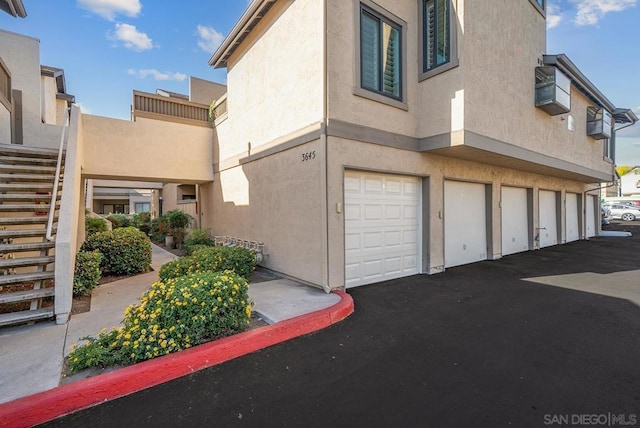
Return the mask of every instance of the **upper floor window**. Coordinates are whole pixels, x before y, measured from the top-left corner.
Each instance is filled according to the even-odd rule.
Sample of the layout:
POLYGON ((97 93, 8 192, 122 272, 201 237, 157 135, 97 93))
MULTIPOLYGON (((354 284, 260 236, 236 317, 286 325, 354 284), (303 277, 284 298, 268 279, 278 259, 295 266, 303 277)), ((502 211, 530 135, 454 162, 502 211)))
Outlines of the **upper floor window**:
POLYGON ((447 63, 451 60, 451 47, 450 0, 424 0, 423 11, 423 73, 447 63))
POLYGON ((396 23, 364 5, 360 5, 360 84, 362 88, 379 93, 386 96, 401 100, 402 96, 402 26, 396 23))
POLYGON ((10 74, 8 70, 0 58, 0 102, 6 105, 7 108, 10 108, 11 92, 11 78, 10 74))
POLYGON ((543 9, 545 9, 545 0, 535 0, 538 5, 543 9))

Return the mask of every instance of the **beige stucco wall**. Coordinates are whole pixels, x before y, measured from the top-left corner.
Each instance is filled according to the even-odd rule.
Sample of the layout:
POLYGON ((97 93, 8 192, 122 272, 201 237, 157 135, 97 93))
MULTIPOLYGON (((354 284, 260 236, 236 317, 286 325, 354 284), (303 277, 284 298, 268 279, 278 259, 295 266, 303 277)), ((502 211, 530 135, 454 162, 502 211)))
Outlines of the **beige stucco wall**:
POLYGON ((4 104, 0 103, 0 144, 11 144, 11 118, 10 113, 4 105, 4 104))
POLYGON ((253 148, 322 120, 323 110, 323 2, 314 0, 278 1, 240 48, 228 61, 228 118, 217 127, 220 159, 227 159, 247 150, 248 142, 253 148))
POLYGON ((267 255, 262 265, 317 285, 323 285, 326 268, 325 231, 324 164, 323 144, 318 140, 280 153, 217 173, 213 183, 201 186, 202 227, 211 228, 213 235, 224 235, 264 242, 267 255), (315 159, 302 162, 302 153, 315 152, 315 159))
POLYGON ((466 7, 466 21, 464 41, 464 74, 465 128, 470 131, 596 170, 611 173, 611 165, 603 162, 603 143, 586 136, 586 108, 593 105, 575 86, 571 88, 571 113, 553 117, 534 107, 535 92, 534 83, 534 71, 545 50, 545 20, 528 1, 515 1, 501 5, 500 25, 486 25, 491 22, 496 22, 495 12, 480 2, 470 2, 466 7), (574 119, 575 131, 568 130, 569 115, 574 119))
POLYGON ((2 30, 0 30, 0 56, 12 74, 12 89, 22 91, 23 139, 23 145, 53 148, 59 147, 61 128, 55 125, 43 124, 41 118, 41 92, 40 55, 39 51, 40 43, 37 39, 2 30))
POLYGON ((51 124, 57 124, 57 102, 56 98, 57 90, 56 78, 41 75, 41 116, 44 123, 51 124))
MULTIPOLYGON (((534 189, 534 200, 532 209, 534 228, 538 225, 538 210, 537 199, 539 189, 561 191, 563 201, 566 192, 582 193, 590 187, 582 183, 522 172, 511 169, 494 167, 487 165, 428 154, 415 153, 376 145, 329 137, 328 159, 340 159, 340 161, 331 162, 327 171, 328 189, 329 282, 332 288, 342 287, 344 283, 344 216, 333 208, 344 201, 343 183, 344 169, 358 169, 417 176, 424 178, 423 186, 428 186, 429 202, 423 201, 423 208, 429 207, 428 224, 423 224, 423 229, 428 229, 428 265, 423 268, 426 273, 441 272, 444 268, 444 180, 449 179, 491 184, 492 236, 487 240, 492 242, 493 251, 488 258, 499 258, 501 254, 501 231, 500 192, 501 185, 522 187, 534 189)), ((561 220, 564 236, 564 204, 563 202, 561 220)))
POLYGON ((190 77, 189 86, 189 101, 207 105, 212 104, 212 101, 216 100, 226 93, 227 89, 225 85, 201 79, 194 77, 190 77))
POLYGON ((381 0, 376 3, 407 22, 407 56, 411 59, 406 62, 408 80, 406 78, 408 111, 354 95, 353 89, 360 86, 359 77, 355 73, 357 57, 356 52, 359 36, 356 32, 356 24, 359 18, 359 0, 327 0, 327 51, 328 75, 327 79, 328 89, 328 117, 407 135, 416 136, 417 130, 416 114, 417 102, 416 91, 418 70, 415 58, 417 51, 417 1, 407 1, 381 0))
POLYGON ((139 119, 134 122, 88 115, 83 115, 84 123, 85 154, 83 168, 84 177, 93 178, 123 180, 201 182, 213 180, 212 153, 213 132, 212 128, 185 125, 148 119, 139 119))

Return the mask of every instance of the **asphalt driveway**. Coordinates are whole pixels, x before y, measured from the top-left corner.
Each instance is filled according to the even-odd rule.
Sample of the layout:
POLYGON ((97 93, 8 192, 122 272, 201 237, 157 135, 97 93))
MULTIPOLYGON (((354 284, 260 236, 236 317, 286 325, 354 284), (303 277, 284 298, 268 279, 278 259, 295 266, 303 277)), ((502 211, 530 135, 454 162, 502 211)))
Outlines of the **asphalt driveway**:
POLYGON ((447 270, 444 274, 406 278, 351 290, 355 303, 355 313, 340 324, 314 334, 296 339, 130 396, 53 421, 47 426, 249 426, 264 427, 395 426, 526 427, 559 426, 565 417, 571 426, 640 426, 640 305, 640 277, 640 226, 618 226, 634 232, 633 238, 600 238, 568 244, 447 270))

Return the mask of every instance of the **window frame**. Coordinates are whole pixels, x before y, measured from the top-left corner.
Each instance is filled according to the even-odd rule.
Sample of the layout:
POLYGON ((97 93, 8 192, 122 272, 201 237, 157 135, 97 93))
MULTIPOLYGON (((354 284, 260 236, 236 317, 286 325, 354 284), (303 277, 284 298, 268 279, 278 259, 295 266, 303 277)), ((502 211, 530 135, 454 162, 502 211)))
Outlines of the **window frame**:
POLYGON ((354 74, 354 79, 353 94, 365 98, 408 111, 407 96, 407 48, 407 23, 399 17, 370 0, 354 0, 355 37, 354 74), (400 96, 396 97, 391 94, 362 87, 361 71, 361 16, 363 9, 367 12, 375 16, 384 22, 399 30, 400 42, 400 58, 399 62, 400 68, 399 82, 400 88, 400 96))
POLYGON ((150 212, 151 210, 151 206, 150 202, 134 202, 134 212, 137 213, 150 212), (146 205, 147 205, 149 209, 147 210, 138 211, 138 206, 141 205, 144 207, 146 205))
POLYGON ((10 113, 12 110, 11 102, 12 92, 12 78, 11 73, 6 65, 0 57, 0 72, 6 75, 8 90, 7 95, 0 91, 0 101, 7 109, 10 113))
POLYGON ((449 61, 425 71, 424 67, 425 51, 424 41, 425 37, 425 22, 424 17, 426 0, 418 0, 419 16, 418 58, 419 62, 419 81, 425 80, 431 77, 442 73, 459 66, 457 39, 457 22, 456 18, 457 0, 443 0, 449 2, 449 42, 450 48, 449 57, 449 61))
POLYGON ((540 14, 546 19, 546 12, 547 0, 529 0, 529 1, 540 14))

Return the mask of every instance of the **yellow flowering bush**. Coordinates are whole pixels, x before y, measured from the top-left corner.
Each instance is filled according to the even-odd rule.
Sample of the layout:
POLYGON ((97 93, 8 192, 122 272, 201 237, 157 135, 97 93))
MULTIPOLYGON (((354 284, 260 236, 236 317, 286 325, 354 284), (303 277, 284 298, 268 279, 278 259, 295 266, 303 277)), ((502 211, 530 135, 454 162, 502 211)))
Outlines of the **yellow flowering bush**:
POLYGON ((254 253, 250 250, 240 247, 231 247, 217 246, 215 247, 205 247, 197 249, 192 255, 179 258, 162 266, 159 272, 159 276, 162 281, 194 273, 232 270, 247 280, 255 268, 256 262, 254 253))
POLYGON ((89 342, 82 346, 74 349, 67 358, 67 365, 73 372, 91 367, 103 367, 111 365, 126 365, 164 355, 196 345, 208 340, 231 335, 244 330, 250 323, 252 302, 248 299, 248 281, 231 271, 199 273, 154 283, 148 291, 144 293, 138 305, 128 307, 125 312, 121 327, 100 333, 97 337, 84 337, 89 342))

